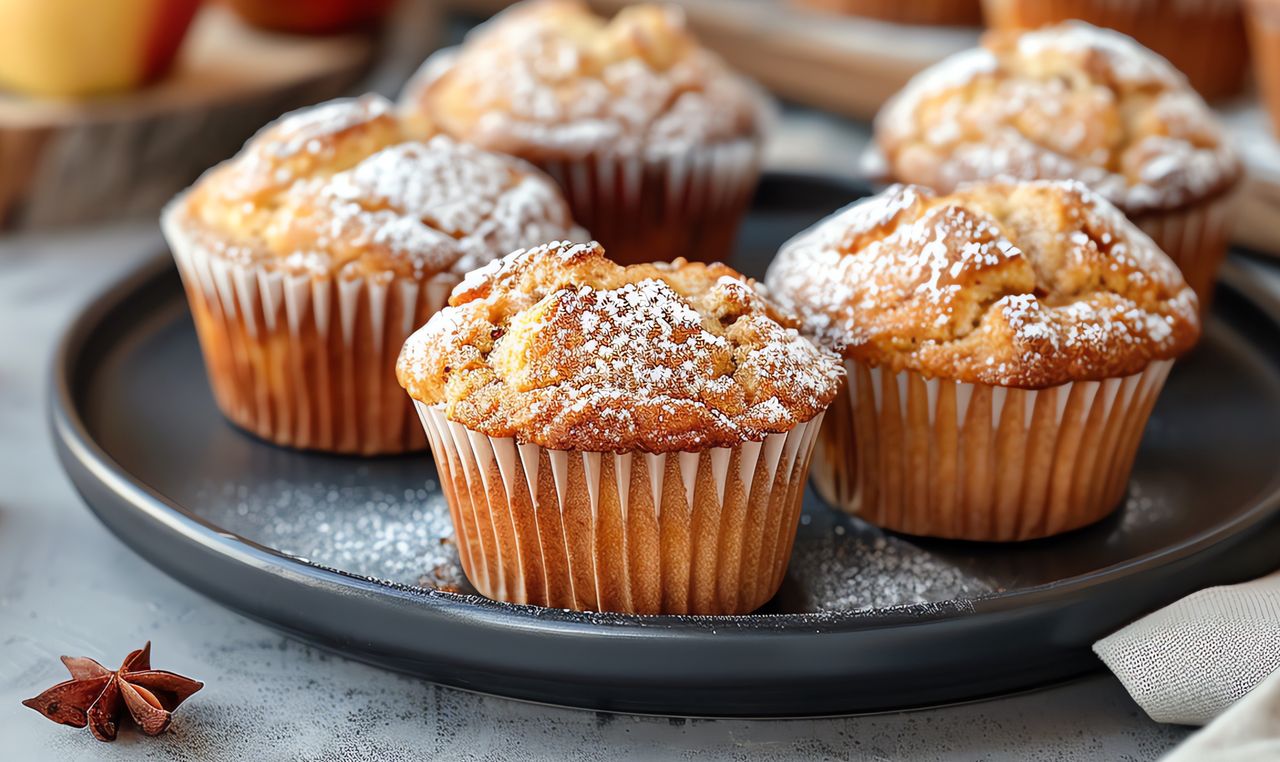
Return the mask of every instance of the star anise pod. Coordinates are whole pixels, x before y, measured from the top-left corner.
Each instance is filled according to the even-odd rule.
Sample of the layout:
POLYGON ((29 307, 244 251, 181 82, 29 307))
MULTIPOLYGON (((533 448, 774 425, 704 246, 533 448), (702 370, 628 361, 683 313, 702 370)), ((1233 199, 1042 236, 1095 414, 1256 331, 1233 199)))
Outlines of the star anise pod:
POLYGON ((129 654, 117 671, 110 671, 94 660, 86 657, 60 657, 73 678, 50 688, 34 698, 23 701, 24 705, 34 709, 53 721, 79 728, 87 726, 98 740, 111 741, 116 738, 122 710, 126 709, 143 732, 149 735, 159 735, 169 726, 172 712, 184 701, 204 686, 202 682, 165 671, 150 669, 150 641, 144 647, 129 654))

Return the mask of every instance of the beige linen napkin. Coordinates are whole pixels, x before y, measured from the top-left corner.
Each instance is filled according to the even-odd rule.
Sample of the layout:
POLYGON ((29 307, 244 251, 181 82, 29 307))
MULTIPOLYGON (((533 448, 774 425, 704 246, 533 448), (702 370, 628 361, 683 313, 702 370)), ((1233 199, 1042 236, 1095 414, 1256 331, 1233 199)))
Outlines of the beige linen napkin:
MULTIPOLYGON (((1119 679, 1136 702, 1157 722, 1199 725, 1208 723, 1280 668, 1280 572, 1247 583, 1205 589, 1188 596, 1133 623, 1094 644, 1093 650, 1119 679)), ((1279 725, 1272 731, 1280 735, 1279 725)))
POLYGON ((1261 684, 1207 726, 1199 731, 1165 757, 1162 762, 1273 762, 1280 759, 1280 670, 1277 670, 1261 684))

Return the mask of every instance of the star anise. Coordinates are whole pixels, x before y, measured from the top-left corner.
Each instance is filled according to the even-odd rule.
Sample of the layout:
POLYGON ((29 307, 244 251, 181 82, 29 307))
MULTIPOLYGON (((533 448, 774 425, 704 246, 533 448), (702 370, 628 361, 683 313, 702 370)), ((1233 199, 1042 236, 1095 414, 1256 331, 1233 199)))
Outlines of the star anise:
POLYGON ((98 740, 111 741, 116 738, 122 710, 126 708, 141 730, 148 735, 159 735, 169 726, 172 712, 184 701, 204 686, 202 682, 165 671, 150 669, 150 641, 144 647, 129 654, 117 671, 110 671, 94 660, 86 657, 60 657, 73 678, 50 688, 34 698, 23 701, 24 705, 34 709, 53 721, 79 728, 87 725, 98 740))

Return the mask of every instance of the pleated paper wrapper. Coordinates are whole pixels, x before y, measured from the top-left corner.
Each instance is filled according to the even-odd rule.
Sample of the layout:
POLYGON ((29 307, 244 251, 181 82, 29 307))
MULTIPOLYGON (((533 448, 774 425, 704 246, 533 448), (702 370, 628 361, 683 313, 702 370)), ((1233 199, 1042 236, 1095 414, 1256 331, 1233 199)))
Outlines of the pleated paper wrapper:
POLYGON ((1178 266, 1184 278, 1196 293, 1200 303, 1201 315, 1207 314, 1212 301, 1217 272, 1227 252, 1233 227, 1238 196, 1236 192, 1228 192, 1207 201, 1177 210, 1135 215, 1132 219, 1178 266))
POLYGON ((927 378, 915 372, 888 373, 855 361, 847 361, 848 385, 829 410, 816 450, 813 477, 816 489, 828 502, 873 524, 913 535, 985 541, 1025 540, 1057 534, 1098 521, 1113 511, 1123 498, 1143 430, 1173 361, 1154 361, 1141 373, 1121 378, 1069 383, 1035 391, 927 378))
POLYGON ((728 258, 760 174, 761 142, 754 138, 746 138, 695 148, 668 156, 631 157, 594 154, 575 159, 545 159, 523 156, 554 178, 563 189, 576 222, 587 229, 604 245, 612 259, 626 265, 682 257, 695 261, 720 261, 728 258))
POLYGON ((617 454, 553 450, 507 438, 492 438, 447 420, 443 406, 416 403, 452 514, 462 566, 470 582, 485 596, 501 601, 582 610, 654 614, 731 614, 751 612, 770 599, 781 584, 793 545, 810 458, 822 415, 783 433, 770 434, 764 441, 694 452, 617 454))
POLYGON ((163 227, 183 280, 216 403, 229 420, 262 438, 284 446, 351 454, 376 455, 424 449, 426 443, 410 402, 397 382, 393 366, 408 334, 446 304, 451 289, 460 279, 454 274, 441 274, 422 282, 388 272, 359 278, 306 274, 288 274, 252 264, 236 263, 209 250, 185 230, 174 205, 163 215, 163 227))

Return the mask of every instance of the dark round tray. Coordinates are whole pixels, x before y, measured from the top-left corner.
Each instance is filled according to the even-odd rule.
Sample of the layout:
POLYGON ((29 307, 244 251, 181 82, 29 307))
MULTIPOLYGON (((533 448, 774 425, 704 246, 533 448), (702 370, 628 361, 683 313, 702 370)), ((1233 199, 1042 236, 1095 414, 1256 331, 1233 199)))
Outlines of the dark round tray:
MULTIPOLYGON (((71 328, 54 363, 51 417, 60 458, 88 505, 123 541, 169 575, 244 614, 351 657, 459 687, 526 699, 610 710, 691 715, 801 715, 889 710, 974 698, 1046 684, 1096 667, 1090 643, 1143 614, 1201 587, 1255 577, 1276 565, 1280 537, 1280 308, 1229 264, 1202 345, 1176 366, 1143 440, 1125 507, 1095 526, 1047 540, 1008 545, 928 541, 887 534, 834 512, 809 494, 788 576, 779 595, 757 614, 733 617, 639 617, 562 611, 494 603, 470 594, 458 570, 447 514, 429 455, 365 460, 294 452, 263 443, 231 427, 215 410, 177 274, 166 255, 105 293, 71 328)), ((737 266, 758 276, 784 239, 865 191, 834 180, 776 175, 765 179, 741 237, 737 266)))

